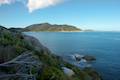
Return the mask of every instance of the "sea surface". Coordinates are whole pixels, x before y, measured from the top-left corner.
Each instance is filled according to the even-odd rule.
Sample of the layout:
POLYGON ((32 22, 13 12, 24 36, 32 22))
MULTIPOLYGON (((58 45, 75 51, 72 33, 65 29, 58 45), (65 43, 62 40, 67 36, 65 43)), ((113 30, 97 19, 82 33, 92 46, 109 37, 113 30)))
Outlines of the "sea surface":
MULTIPOLYGON (((68 56, 76 54, 85 55, 90 55, 95 56, 97 60, 92 63, 92 67, 95 69, 102 75, 103 79, 104 80, 120 80, 120 32, 25 32, 25 34, 36 37, 43 45, 47 47, 54 53, 61 56, 66 57, 67 60, 68 58, 68 56)), ((71 61, 72 63, 72 58, 71 61)))

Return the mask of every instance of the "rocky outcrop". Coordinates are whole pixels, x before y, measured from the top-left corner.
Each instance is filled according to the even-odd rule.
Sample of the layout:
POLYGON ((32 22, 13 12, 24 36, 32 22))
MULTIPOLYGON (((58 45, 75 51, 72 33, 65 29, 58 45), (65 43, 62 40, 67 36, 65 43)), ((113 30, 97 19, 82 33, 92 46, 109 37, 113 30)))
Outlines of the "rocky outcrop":
POLYGON ((82 58, 88 61, 95 61, 96 59, 94 56, 86 55, 82 58))
POLYGON ((22 55, 20 55, 14 59, 10 61, 0 64, 0 80, 5 80, 3 79, 7 80, 11 80, 9 79, 15 80, 13 79, 22 80, 30 80, 28 79, 32 80, 36 80, 35 75, 32 74, 32 69, 35 68, 36 68, 36 71, 40 70, 42 65, 42 61, 41 63, 38 58, 34 55, 33 54, 32 52, 27 52, 23 53, 22 55))
POLYGON ((47 52, 45 53, 51 53, 51 51, 47 48, 42 45, 37 39, 31 36, 26 35, 22 35, 24 36, 24 40, 28 43, 30 44, 28 45, 30 45, 37 51, 41 51, 42 50, 47 52))
POLYGON ((87 62, 85 61, 92 62, 90 61, 95 61, 97 59, 93 56, 89 55, 82 55, 76 54, 72 56, 74 57, 76 61, 82 61, 80 60, 87 62))

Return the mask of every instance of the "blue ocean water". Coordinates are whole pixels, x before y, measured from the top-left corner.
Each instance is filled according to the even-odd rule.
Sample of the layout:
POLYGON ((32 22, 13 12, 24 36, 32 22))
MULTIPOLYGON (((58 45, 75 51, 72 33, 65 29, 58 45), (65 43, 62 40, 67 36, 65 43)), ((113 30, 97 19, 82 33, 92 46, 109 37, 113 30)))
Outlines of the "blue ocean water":
POLYGON ((96 69, 102 75, 103 79, 104 80, 120 80, 120 32, 25 32, 25 34, 33 36, 37 38, 41 43, 47 47, 54 53, 58 55, 64 56, 68 56, 72 54, 78 54, 91 55, 95 56, 97 60, 96 61, 92 63, 92 67, 96 69))

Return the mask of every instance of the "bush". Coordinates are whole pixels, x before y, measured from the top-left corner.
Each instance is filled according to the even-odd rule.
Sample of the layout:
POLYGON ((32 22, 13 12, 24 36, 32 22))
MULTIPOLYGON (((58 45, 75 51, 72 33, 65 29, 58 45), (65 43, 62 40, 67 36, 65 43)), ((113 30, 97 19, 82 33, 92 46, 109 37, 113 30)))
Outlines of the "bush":
POLYGON ((67 75, 66 77, 62 70, 60 70, 60 69, 53 66, 47 66, 43 68, 43 71, 40 76, 39 75, 37 80, 67 80, 67 75))
POLYGON ((23 36, 19 33, 15 33, 8 31, 1 31, 0 34, 0 57, 1 55, 0 60, 1 60, 0 63, 10 60, 16 57, 24 52, 28 50, 32 50, 34 48, 28 44, 23 38, 23 36))

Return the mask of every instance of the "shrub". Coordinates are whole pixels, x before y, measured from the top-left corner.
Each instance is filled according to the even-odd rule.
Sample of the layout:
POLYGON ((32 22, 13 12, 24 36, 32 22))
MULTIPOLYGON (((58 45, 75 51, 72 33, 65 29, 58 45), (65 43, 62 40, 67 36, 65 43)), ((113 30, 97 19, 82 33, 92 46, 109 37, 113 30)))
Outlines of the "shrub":
POLYGON ((66 77, 62 70, 60 70, 60 69, 53 66, 47 66, 43 68, 43 71, 39 77, 38 75, 38 80, 67 80, 67 75, 66 77))

